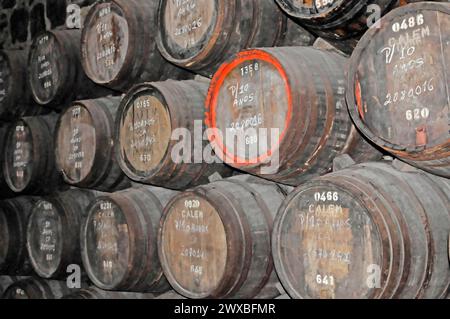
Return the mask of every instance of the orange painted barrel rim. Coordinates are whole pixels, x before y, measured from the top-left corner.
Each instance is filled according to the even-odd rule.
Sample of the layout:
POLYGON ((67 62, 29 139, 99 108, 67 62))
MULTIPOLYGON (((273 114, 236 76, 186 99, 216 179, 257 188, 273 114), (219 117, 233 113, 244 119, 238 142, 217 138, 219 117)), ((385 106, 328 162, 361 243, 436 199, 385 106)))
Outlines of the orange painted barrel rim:
POLYGON ((272 55, 260 49, 254 49, 240 52, 231 61, 223 64, 216 73, 211 82, 210 88, 206 99, 206 103, 205 123, 210 130, 208 132, 208 138, 211 143, 215 143, 215 149, 220 149, 220 155, 216 150, 216 155, 227 163, 231 163, 237 167, 243 167, 254 164, 256 162, 260 164, 271 157, 275 150, 279 147, 289 128, 292 120, 293 110, 293 102, 291 86, 286 71, 280 62, 272 55), (216 115, 216 110, 219 96, 222 85, 230 72, 239 65, 250 60, 258 60, 266 62, 274 66, 277 70, 285 83, 286 93, 288 101, 288 107, 284 131, 280 134, 279 141, 267 153, 247 160, 229 152, 223 141, 218 139, 216 115))

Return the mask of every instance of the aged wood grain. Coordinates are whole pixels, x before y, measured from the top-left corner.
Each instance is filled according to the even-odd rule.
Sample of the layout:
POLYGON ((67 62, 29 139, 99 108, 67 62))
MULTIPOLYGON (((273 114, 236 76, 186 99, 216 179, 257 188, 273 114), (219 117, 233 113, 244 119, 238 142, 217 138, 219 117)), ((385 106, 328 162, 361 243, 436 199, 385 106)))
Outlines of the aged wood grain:
POLYGON ((183 2, 172 0, 165 0, 160 2, 158 17, 158 34, 157 41, 159 50, 166 59, 175 64, 204 75, 211 77, 221 64, 227 60, 229 56, 237 53, 243 49, 254 47, 264 47, 296 45, 309 45, 313 43, 314 37, 301 27, 290 22, 275 5, 272 1, 262 1, 252 0, 248 1, 236 0, 227 1, 211 0, 192 0, 183 2))

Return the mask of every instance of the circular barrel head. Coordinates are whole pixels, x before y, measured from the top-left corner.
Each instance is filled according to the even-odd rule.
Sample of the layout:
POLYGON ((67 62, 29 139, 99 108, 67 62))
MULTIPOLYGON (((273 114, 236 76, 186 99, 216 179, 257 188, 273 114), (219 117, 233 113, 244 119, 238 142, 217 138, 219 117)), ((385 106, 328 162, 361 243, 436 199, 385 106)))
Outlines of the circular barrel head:
POLYGON ((292 98, 288 79, 285 70, 278 60, 268 53, 260 50, 252 50, 240 53, 232 62, 224 64, 219 70, 212 82, 207 101, 207 123, 212 130, 209 135, 209 139, 215 146, 216 154, 226 162, 235 167, 257 165, 261 164, 273 154, 278 148, 285 135, 290 123, 292 112, 292 98))
POLYGON ((28 222, 27 235, 27 247, 33 267, 37 274, 44 278, 51 278, 58 270, 60 266, 64 238, 62 221, 59 210, 60 209, 56 204, 46 200, 40 200, 34 207, 28 222))
POLYGON ((313 185, 305 186, 295 192, 280 210, 274 229, 273 242, 274 259, 277 271, 284 286, 292 297, 304 299, 361 299, 372 298, 381 292, 376 285, 383 280, 379 271, 385 263, 384 259, 390 258, 383 250, 385 238, 377 223, 362 202, 354 195, 345 189, 332 185, 317 182, 313 185))
POLYGON ((359 43, 352 57, 349 75, 349 89, 347 98, 351 114, 356 124, 366 136, 379 145, 391 151, 407 152, 411 154, 420 154, 425 147, 431 155, 431 150, 449 143, 450 135, 448 127, 450 103, 448 76, 450 61, 450 50, 448 30, 450 29, 450 5, 428 2, 421 2, 396 9, 381 19, 379 28, 370 29, 359 43))
POLYGON ((169 0, 165 0, 160 2, 159 15, 159 35, 158 39, 161 52, 169 59, 179 62, 192 59, 200 55, 207 53, 218 36, 217 24, 220 20, 219 11, 222 7, 221 1, 209 0, 203 0, 184 2, 169 0))
MULTIPOLYGON (((81 43, 82 64, 87 76, 97 83, 102 84, 107 84, 117 79, 121 73, 128 72, 124 67, 134 44, 129 31, 129 23, 126 17, 128 13, 117 3, 113 1, 109 1, 96 4, 90 11, 85 21, 81 43)), ((146 24, 146 21, 141 22, 146 24)))
POLYGON ((10 131, 5 146, 5 152, 4 171, 7 182, 9 186, 14 192, 19 193, 26 189, 30 182, 33 170, 33 158, 34 154, 33 140, 30 128, 24 121, 18 121, 15 126, 10 131))
POLYGON ((80 183, 86 179, 91 172, 94 164, 97 147, 96 133, 96 129, 93 118, 89 110, 82 105, 76 103, 67 110, 61 117, 59 121, 56 143, 56 156, 59 168, 61 169, 67 182, 74 184, 80 183))
POLYGON ((166 212, 160 231, 160 240, 159 249, 160 257, 166 276, 171 284, 179 293, 192 298, 199 298, 214 297, 213 293, 222 286, 227 275, 226 271, 228 262, 228 248, 226 226, 220 212, 215 208, 215 204, 211 202, 206 198, 194 194, 186 193, 172 202, 166 212))
POLYGON ((28 218, 31 212, 32 207, 35 201, 35 197, 17 197, 12 199, 1 201, 0 206, 0 274, 12 276, 26 276, 32 274, 32 268, 29 260, 29 256, 26 250, 26 231, 28 218))
POLYGON ((99 287, 103 289, 112 289, 120 284, 128 271, 131 256, 130 252, 133 248, 135 238, 129 227, 127 218, 123 212, 120 206, 111 199, 104 198, 98 200, 91 208, 83 230, 82 239, 82 255, 85 268, 91 280, 99 287))
POLYGON ((135 178, 139 177, 146 178, 151 176, 161 168, 169 150, 172 132, 171 115, 165 101, 164 97, 153 87, 137 88, 134 94, 129 94, 129 97, 123 100, 123 106, 120 114, 119 121, 118 135, 119 141, 119 149, 118 153, 121 158, 121 162, 126 166, 124 170, 130 177, 135 178))
POLYGON ((29 82, 34 97, 37 103, 44 105, 51 103, 55 97, 60 93, 61 85, 65 80, 65 76, 68 71, 64 69, 70 64, 57 38, 51 32, 45 32, 36 38, 32 45, 29 58, 29 82))

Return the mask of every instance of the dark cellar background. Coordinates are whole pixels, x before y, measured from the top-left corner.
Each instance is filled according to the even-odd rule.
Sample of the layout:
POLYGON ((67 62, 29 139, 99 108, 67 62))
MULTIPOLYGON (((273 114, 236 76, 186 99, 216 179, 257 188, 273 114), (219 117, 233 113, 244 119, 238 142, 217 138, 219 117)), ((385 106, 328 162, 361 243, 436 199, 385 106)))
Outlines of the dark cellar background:
POLYGON ((34 36, 42 31, 59 27, 64 26, 67 18, 67 6, 70 4, 76 4, 83 8, 93 4, 96 0, 0 0, 0 49, 21 49, 31 42, 34 36))

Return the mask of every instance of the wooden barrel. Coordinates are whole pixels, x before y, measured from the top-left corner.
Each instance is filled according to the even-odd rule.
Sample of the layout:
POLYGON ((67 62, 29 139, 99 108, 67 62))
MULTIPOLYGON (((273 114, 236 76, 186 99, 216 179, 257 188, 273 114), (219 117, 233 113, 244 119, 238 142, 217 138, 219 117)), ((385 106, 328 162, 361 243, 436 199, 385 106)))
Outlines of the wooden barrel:
POLYGON ((82 289, 79 291, 70 295, 64 297, 61 299, 69 299, 100 300, 145 300, 162 299, 166 300, 185 299, 185 298, 172 291, 163 294, 156 297, 156 295, 147 293, 120 292, 114 291, 108 291, 102 290, 96 287, 91 287, 86 289, 82 289))
POLYGON ((89 299, 96 300, 94 299, 103 300, 148 300, 155 299, 155 296, 152 294, 148 294, 128 292, 108 291, 102 290, 96 287, 91 287, 86 289, 82 289, 75 293, 63 297, 62 299, 70 299, 91 300, 89 299))
POLYGON ((233 0, 229 1, 213 0, 182 1, 170 0, 164 0, 160 2, 158 17, 158 35, 157 39, 158 47, 163 56, 169 61, 184 68, 190 69, 207 76, 212 76, 221 64, 227 60, 229 56, 237 53, 242 49, 254 47, 269 47, 292 44, 294 38, 297 45, 311 45, 314 39, 310 33, 293 23, 289 23, 285 15, 278 9, 273 1, 245 0, 233 0), (290 37, 289 33, 295 33, 296 37, 290 37))
POLYGON ((31 197, 18 197, 10 200, 0 201, 0 275, 4 275, 15 276, 15 275, 24 276, 28 275, 32 273, 32 268, 26 248, 26 227, 29 215, 36 199, 31 197))
POLYGON ((5 276, 0 276, 0 299, 2 299, 2 296, 6 289, 12 285, 14 283, 20 280, 27 279, 27 277, 5 276))
POLYGON ((164 60, 157 49, 155 38, 156 34, 156 18, 158 1, 134 0, 111 0, 99 2, 91 8, 86 18, 82 35, 81 43, 82 65, 87 75, 95 82, 120 91, 125 91, 134 84, 149 81, 157 81, 163 78, 185 78, 190 76, 186 71, 176 68, 164 60))
POLYGON ((121 97, 110 97, 91 100, 79 101, 72 104, 61 116, 57 124, 56 131, 56 161, 58 169, 62 172, 65 182, 78 187, 108 191, 129 188, 130 183, 116 161, 116 157, 114 153, 114 142, 113 138, 116 115, 121 101, 121 97))
POLYGON ((276 279, 271 252, 271 233, 274 216, 285 197, 284 191, 274 183, 248 176, 237 176, 184 192, 175 197, 165 208, 159 232, 158 250, 164 272, 174 290, 187 297, 196 299, 217 298, 250 299, 264 293, 267 298, 274 297, 279 294, 272 284, 276 279), (270 293, 264 289, 270 288, 270 293))
POLYGON ((351 59, 347 99, 351 115, 355 123, 364 135, 389 152, 413 165, 438 175, 450 178, 450 153, 449 112, 450 108, 449 81, 449 68, 450 36, 447 31, 450 25, 450 4, 423 2, 402 7, 391 12, 383 18, 379 29, 371 29, 360 41, 351 59))
POLYGON ((45 280, 36 278, 30 278, 28 279, 16 282, 9 287, 4 293, 2 297, 4 299, 15 299, 22 300, 20 299, 33 300, 56 299, 60 299, 64 296, 74 292, 79 289, 69 289, 66 284, 66 282, 60 281, 45 280))
POLYGON ((48 107, 59 109, 63 108, 73 101, 83 99, 88 97, 93 98, 106 95, 112 92, 95 84, 87 78, 83 71, 80 60, 80 44, 81 30, 58 30, 46 31, 35 38, 31 47, 29 57, 28 64, 29 84, 35 101, 39 104, 48 107))
MULTIPOLYGON (((11 191, 4 177, 3 169, 4 156, 0 156, 0 199, 4 199, 14 197, 15 193, 11 191)), ((8 125, 6 124, 0 124, 0 154, 4 154, 5 148, 4 148, 6 140, 6 138, 8 130, 8 125)))
POLYGON ((159 261, 157 251, 157 232, 164 205, 176 194, 169 190, 152 187, 139 187, 98 198, 90 207, 89 215, 82 229, 81 238, 83 264, 88 275, 92 282, 101 289, 110 290, 140 292, 164 292, 170 289, 163 273, 159 261))
POLYGON ((339 40, 361 35, 368 28, 368 24, 372 22, 374 13, 384 14, 398 4, 404 4, 407 0, 332 0, 328 1, 314 0, 276 0, 281 9, 320 36, 326 38, 339 40), (377 11, 375 12, 373 8, 376 4, 377 11))
POLYGON ((327 173, 331 170, 333 159, 340 154, 349 153, 361 162, 380 156, 377 152, 359 136, 349 117, 345 100, 345 68, 348 60, 336 53, 304 47, 285 47, 281 48, 255 49, 242 52, 221 67, 212 81, 206 102, 207 111, 206 120, 209 127, 209 139, 218 155, 225 163, 249 173, 259 175, 277 182, 293 185, 297 185, 313 177, 327 173))
POLYGON ((72 264, 76 264, 81 265, 80 240, 80 232, 81 226, 87 217, 88 207, 96 196, 95 192, 74 189, 69 191, 52 195, 38 200, 31 209, 31 214, 28 220, 27 230, 27 248, 33 268, 38 275, 43 278, 63 278, 67 277, 67 267, 72 264))
POLYGON ((27 65, 28 51, 24 50, 16 50, 12 51, 8 50, 0 51, 0 119, 7 121, 13 120, 21 117, 42 114, 46 113, 46 110, 34 103, 27 79, 27 65))
POLYGON ((140 182, 173 189, 184 189, 209 182, 209 177, 217 172, 225 177, 231 175, 232 171, 224 165, 209 151, 210 158, 204 158, 204 150, 208 148, 208 142, 203 140, 204 130, 204 102, 208 88, 208 83, 197 81, 170 81, 147 83, 135 86, 123 99, 116 125, 116 152, 121 169, 132 179, 140 182), (175 130, 183 130, 179 135, 175 130), (179 150, 182 143, 184 150, 179 150))
POLYGON ((450 284, 450 269, 448 259, 447 239, 450 228, 450 181, 432 176, 418 170, 408 173, 395 169, 390 162, 357 165, 314 180, 295 190, 280 209, 273 232, 273 252, 277 272, 287 292, 294 298, 334 298, 338 299, 405 298, 445 298, 450 284))
POLYGON ((57 115, 48 115, 50 116, 30 117, 23 118, 10 126, 5 145, 3 170, 6 181, 11 190, 17 193, 32 194, 44 194, 63 187, 61 174, 57 170, 55 165, 54 144, 53 142, 57 115))
POLYGON ((5 290, 11 285, 15 282, 14 277, 6 276, 0 276, 0 299, 2 299, 2 296, 5 290))

